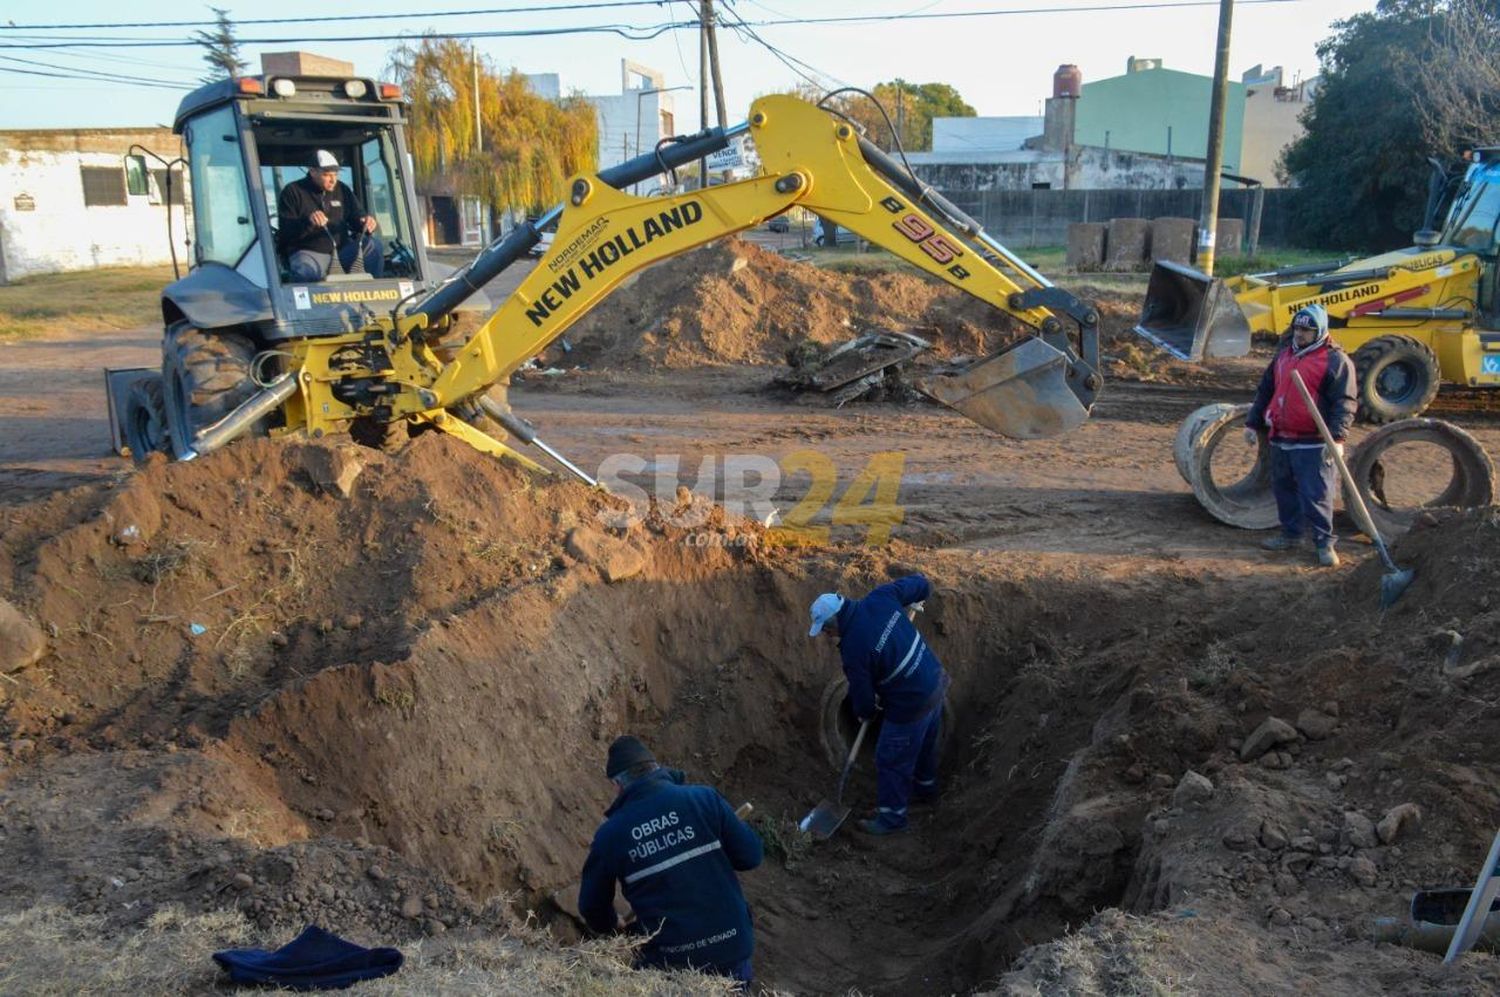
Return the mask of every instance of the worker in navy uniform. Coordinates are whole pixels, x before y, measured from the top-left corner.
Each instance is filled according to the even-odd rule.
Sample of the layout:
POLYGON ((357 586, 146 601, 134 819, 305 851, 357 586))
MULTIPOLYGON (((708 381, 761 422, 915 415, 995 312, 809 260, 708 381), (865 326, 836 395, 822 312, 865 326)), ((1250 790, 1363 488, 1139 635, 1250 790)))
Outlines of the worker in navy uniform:
POLYGON ((862 599, 852 600, 833 592, 820 595, 812 604, 810 637, 825 632, 837 634, 843 670, 848 682, 848 699, 858 720, 869 722, 884 713, 875 752, 878 808, 873 816, 855 825, 867 834, 881 836, 905 832, 909 827, 908 809, 911 803, 932 804, 938 798, 938 766, 943 706, 950 681, 939 660, 912 623, 908 607, 919 607, 932 591, 929 581, 920 574, 913 574, 875 588, 862 599))
POLYGON ((358 259, 366 273, 379 278, 383 272, 384 246, 376 231, 376 218, 368 213, 350 188, 339 180, 339 162, 329 151, 317 150, 304 178, 288 184, 280 192, 277 207, 277 245, 286 259, 293 279, 310 282, 321 281, 328 275, 335 252, 345 273, 352 272, 358 259))
POLYGON ((736 874, 756 868, 762 862, 762 845, 757 835, 739 818, 724 797, 711 787, 686 784, 682 772, 661 767, 646 746, 634 736, 620 736, 609 748, 605 773, 616 784, 617 796, 596 833, 583 869, 578 908, 590 928, 603 934, 621 929, 613 903, 617 884, 636 915, 630 930, 650 936, 638 956, 638 967, 690 968, 751 983, 754 946, 750 913, 736 874))

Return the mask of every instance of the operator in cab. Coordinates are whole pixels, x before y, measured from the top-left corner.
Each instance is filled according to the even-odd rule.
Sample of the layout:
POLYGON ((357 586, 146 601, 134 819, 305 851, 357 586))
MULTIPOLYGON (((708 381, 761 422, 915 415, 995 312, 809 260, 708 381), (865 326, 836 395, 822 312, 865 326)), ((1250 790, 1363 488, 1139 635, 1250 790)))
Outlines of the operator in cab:
POLYGON ((810 638, 825 632, 836 634, 850 703, 860 722, 871 722, 884 711, 875 754, 877 773, 877 810, 871 818, 859 821, 857 827, 868 835, 883 836, 907 831, 909 804, 933 805, 939 796, 938 765, 943 708, 950 681, 940 662, 911 621, 909 607, 917 608, 931 593, 930 583, 922 574, 912 574, 876 588, 861 599, 848 599, 836 593, 823 593, 812 604, 810 638))
POLYGON ((306 178, 285 185, 278 198, 278 249, 287 260, 292 279, 307 282, 321 281, 327 277, 336 254, 344 273, 363 272, 377 278, 383 275, 384 244, 376 233, 377 221, 365 209, 348 185, 339 180, 340 165, 333 153, 319 149, 308 167, 306 178))
POLYGON ((605 773, 618 792, 594 838, 581 876, 578 909, 591 929, 601 934, 624 930, 649 936, 637 958, 637 967, 688 968, 738 981, 747 987, 752 981, 753 938, 750 913, 736 874, 756 868, 762 861, 762 842, 719 793, 711 787, 687 784, 681 771, 663 768, 640 740, 628 735, 617 738, 608 750, 605 773), (613 904, 618 883, 636 918, 628 928, 620 924, 613 904))
POLYGON ((1264 372, 1246 420, 1244 435, 1247 445, 1258 446, 1261 432, 1269 436, 1271 482, 1282 532, 1260 544, 1267 551, 1288 551, 1302 547, 1310 531, 1317 564, 1330 568, 1339 564, 1333 527, 1333 507, 1337 474, 1335 463, 1300 392, 1291 381, 1292 372, 1297 372, 1314 400, 1340 455, 1357 407, 1355 365, 1329 336, 1328 314, 1323 305, 1314 302, 1298 309, 1273 359, 1264 372))

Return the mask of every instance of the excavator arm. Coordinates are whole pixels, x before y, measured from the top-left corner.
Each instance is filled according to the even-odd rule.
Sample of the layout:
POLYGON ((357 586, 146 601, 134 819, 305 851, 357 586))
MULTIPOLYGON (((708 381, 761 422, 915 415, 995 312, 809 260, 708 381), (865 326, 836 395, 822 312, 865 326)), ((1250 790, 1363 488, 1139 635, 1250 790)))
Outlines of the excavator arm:
MULTIPOLYGON (((797 205, 807 208, 885 248, 907 262, 1018 319, 1036 333, 954 375, 927 375, 916 387, 988 428, 1018 438, 1050 437, 1085 421, 1100 385, 1096 312, 1092 306, 1053 285, 983 231, 977 222, 925 187, 837 116, 797 98, 777 95, 756 100, 747 124, 677 140, 654 153, 610 169, 571 178, 568 202, 489 247, 449 282, 411 307, 343 340, 303 342, 294 359, 293 376, 268 387, 243 407, 284 405, 287 427, 317 435, 360 415, 431 424, 487 451, 533 463, 474 426, 480 411, 492 416, 514 439, 550 450, 489 391, 557 338, 624 280, 656 262, 758 224, 797 205), (619 189, 724 147, 741 132, 751 135, 763 164, 758 176, 668 197, 633 197, 619 189), (432 344, 456 306, 540 241, 539 228, 554 224, 557 228, 550 249, 518 288, 451 358, 441 359, 432 344)), ((199 442, 218 443, 236 429, 232 417, 199 442)))
POLYGON ((632 197, 591 176, 575 177, 569 204, 562 210, 550 253, 425 390, 398 398, 393 414, 406 415, 451 406, 501 381, 563 333, 615 287, 642 268, 718 238, 753 227, 797 204, 848 228, 930 274, 1010 314, 1043 333, 977 378, 930 378, 919 387, 1000 432, 1025 437, 1051 435, 1083 422, 1098 386, 1095 315, 1090 307, 1074 305, 1080 321, 1076 345, 1062 334, 1062 324, 1048 307, 1069 300, 1000 246, 981 251, 920 202, 921 193, 909 179, 900 187, 869 160, 883 153, 861 142, 849 124, 799 99, 776 95, 755 102, 749 126, 763 165, 761 176, 665 198, 632 197))

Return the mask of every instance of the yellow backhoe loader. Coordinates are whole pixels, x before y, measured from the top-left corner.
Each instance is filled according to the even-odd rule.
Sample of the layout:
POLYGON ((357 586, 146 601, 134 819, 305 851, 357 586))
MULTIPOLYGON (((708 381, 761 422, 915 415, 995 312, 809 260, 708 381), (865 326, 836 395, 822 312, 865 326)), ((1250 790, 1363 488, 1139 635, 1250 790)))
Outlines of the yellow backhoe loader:
POLYGON ((1441 231, 1429 227, 1445 188, 1440 167, 1429 202, 1429 226, 1418 233, 1415 246, 1368 258, 1307 265, 1219 280, 1178 264, 1158 263, 1152 272, 1137 332, 1184 360, 1245 355, 1252 333, 1280 335, 1298 308, 1313 301, 1327 307, 1332 337, 1350 354, 1356 365, 1361 416, 1371 422, 1385 423, 1416 416, 1432 403, 1442 381, 1470 387, 1500 386, 1500 318, 1497 314, 1497 224, 1500 220, 1500 148, 1475 149, 1454 194, 1441 231))
POLYGON ((429 266, 413 223, 416 211, 406 166, 401 95, 395 87, 371 80, 263 76, 212 83, 185 98, 175 125, 186 141, 196 236, 196 267, 163 291, 164 344, 160 378, 137 371, 133 382, 110 385, 124 444, 140 457, 160 448, 189 460, 248 432, 317 436, 364 427, 377 433, 432 426, 485 451, 538 466, 517 450, 530 444, 587 481, 589 476, 546 445, 503 399, 508 378, 630 275, 660 260, 803 206, 1028 324, 1037 333, 953 376, 928 376, 918 387, 992 430, 1022 439, 1060 433, 1086 420, 1100 386, 1096 309, 1045 279, 836 115, 795 97, 769 96, 756 101, 746 123, 666 140, 654 152, 604 170, 570 178, 567 201, 488 246, 466 267, 441 280, 429 266), (332 150, 354 195, 376 215, 386 254, 358 272, 343 274, 335 261, 323 281, 299 280, 276 246, 276 188, 317 150, 332 150), (763 165, 751 179, 668 196, 636 197, 625 192, 633 184, 708 156, 748 133, 763 165), (435 349, 465 305, 500 271, 529 255, 546 229, 555 233, 530 274, 457 351, 435 349), (509 441, 479 429, 486 415, 506 431, 509 441))

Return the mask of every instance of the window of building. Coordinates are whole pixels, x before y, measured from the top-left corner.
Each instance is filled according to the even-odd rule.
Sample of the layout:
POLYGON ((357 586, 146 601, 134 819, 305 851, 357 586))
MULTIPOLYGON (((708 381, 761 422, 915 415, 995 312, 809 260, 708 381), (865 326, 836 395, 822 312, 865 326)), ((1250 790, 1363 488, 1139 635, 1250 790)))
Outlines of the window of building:
POLYGON ((149 184, 147 167, 144 156, 138 155, 128 155, 124 159, 127 188, 129 195, 144 196, 149 194, 149 184))
POLYGON ((174 206, 182 206, 186 203, 185 192, 186 181, 183 173, 180 169, 171 171, 169 193, 169 171, 165 169, 154 169, 150 171, 153 182, 162 199, 167 200, 174 206))
POLYGON ((101 167, 81 166, 81 176, 85 206, 123 206, 127 204, 126 187, 122 170, 117 167, 101 167))
POLYGON ((674 116, 672 112, 666 111, 660 111, 661 123, 661 130, 660 134, 663 136, 671 136, 675 134, 674 116))

